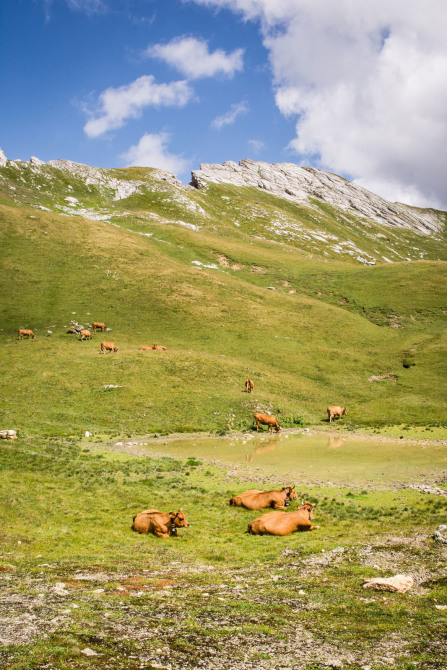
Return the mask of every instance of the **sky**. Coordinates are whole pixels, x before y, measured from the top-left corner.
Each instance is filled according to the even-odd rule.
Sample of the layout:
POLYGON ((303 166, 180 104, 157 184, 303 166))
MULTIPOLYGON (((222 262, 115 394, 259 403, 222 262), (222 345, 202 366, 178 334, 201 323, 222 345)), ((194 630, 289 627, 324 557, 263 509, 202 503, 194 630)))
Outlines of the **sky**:
POLYGON ((339 174, 392 201, 447 210, 447 0, 2 0, 0 4, 0 146, 8 158, 28 160, 32 155, 44 160, 62 158, 100 167, 149 166, 171 170, 185 183, 201 164, 245 159, 313 166, 339 174))

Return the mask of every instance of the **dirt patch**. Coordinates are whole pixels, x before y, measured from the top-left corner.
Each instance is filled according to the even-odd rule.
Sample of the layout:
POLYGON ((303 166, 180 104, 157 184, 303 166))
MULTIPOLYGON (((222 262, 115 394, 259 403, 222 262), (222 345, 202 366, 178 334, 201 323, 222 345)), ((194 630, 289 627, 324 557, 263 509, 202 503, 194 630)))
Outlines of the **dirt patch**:
POLYGON ((386 381, 387 380, 396 382, 398 380, 398 376, 393 374, 385 374, 381 375, 374 375, 367 379, 370 382, 386 381))
POLYGON ((234 262, 223 254, 217 254, 217 259, 222 268, 223 267, 236 271, 242 269, 246 266, 245 265, 238 263, 234 262))
POLYGON ((250 272, 260 274, 265 274, 266 272, 266 271, 263 267, 256 265, 252 265, 250 269, 250 272))

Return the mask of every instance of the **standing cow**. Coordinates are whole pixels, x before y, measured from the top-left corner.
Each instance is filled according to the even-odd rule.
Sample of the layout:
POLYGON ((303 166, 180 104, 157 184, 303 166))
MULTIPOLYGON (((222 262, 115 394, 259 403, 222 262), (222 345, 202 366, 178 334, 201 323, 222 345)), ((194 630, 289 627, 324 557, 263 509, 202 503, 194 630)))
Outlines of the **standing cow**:
POLYGON ((102 322, 93 322, 92 328, 93 326, 93 331, 96 332, 96 330, 101 330, 101 332, 104 332, 106 329, 106 325, 102 322))
POLYGON ((19 335, 18 339, 21 340, 25 335, 29 340, 30 336, 33 340, 35 337, 35 335, 32 330, 28 329, 19 329, 19 335))
POLYGON ((333 418, 342 418, 340 417, 347 414, 346 408, 343 408, 339 406, 329 406, 328 408, 327 406, 327 411, 329 422, 332 423, 333 418))
POLYGON ((282 429, 274 416, 257 413, 254 414, 254 420, 256 423, 256 430, 258 431, 260 425, 267 425, 269 432, 273 432, 274 427, 277 433, 282 429))
POLYGON ((113 342, 101 342, 100 354, 101 353, 106 353, 108 350, 112 353, 119 351, 118 350, 117 346, 116 348, 113 342))
POLYGON ((245 388, 247 393, 251 393, 254 389, 254 384, 252 380, 248 378, 245 382, 245 388))
POLYGON ((92 340, 92 336, 93 337, 90 331, 88 330, 81 330, 80 333, 80 340, 84 340, 87 339, 92 340))

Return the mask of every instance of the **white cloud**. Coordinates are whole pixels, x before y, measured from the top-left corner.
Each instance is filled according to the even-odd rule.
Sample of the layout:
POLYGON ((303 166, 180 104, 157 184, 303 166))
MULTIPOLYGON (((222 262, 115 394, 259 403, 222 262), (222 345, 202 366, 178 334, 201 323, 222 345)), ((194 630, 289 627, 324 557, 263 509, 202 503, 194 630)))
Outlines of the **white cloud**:
MULTIPOLYGON (((108 10, 108 6, 106 0, 66 0, 66 3, 71 10, 81 12, 89 16, 100 13, 106 13, 108 10)), ((51 21, 51 7, 54 0, 43 0, 43 5, 45 13, 46 21, 51 21)))
POLYGON ((349 174, 359 183, 392 199, 404 199, 411 204, 447 207, 445 176, 447 169, 447 86, 447 42, 445 35, 447 4, 444 0, 372 0, 366 3, 355 0, 318 0, 193 0, 198 4, 215 8, 227 8, 239 13, 244 19, 259 20, 265 45, 269 51, 278 108, 284 115, 296 117, 296 137, 289 145, 300 157, 336 172, 349 174))
POLYGON ((248 144, 249 144, 254 154, 259 154, 265 147, 265 142, 255 139, 250 139, 252 140, 248 140, 248 144))
POLYGON ((239 103, 232 104, 229 110, 224 114, 217 117, 211 122, 211 126, 219 130, 224 126, 233 124, 238 116, 247 113, 249 109, 246 103, 243 101, 239 103))
POLYGON ((195 79, 222 74, 231 78, 237 72, 243 69, 243 49, 238 49, 228 54, 220 49, 210 53, 208 49, 208 44, 205 40, 201 40, 191 37, 178 37, 165 44, 156 44, 147 48, 146 54, 164 61, 177 69, 189 79, 195 79))
POLYGON ((120 157, 126 161, 126 166, 153 167, 167 170, 179 174, 187 170, 190 162, 179 155, 172 154, 167 151, 167 146, 170 140, 170 134, 162 132, 158 134, 144 134, 136 145, 133 145, 120 157))
POLYGON ((109 88, 102 92, 99 97, 100 104, 97 112, 84 126, 85 133, 90 137, 97 137, 109 131, 123 126, 127 119, 139 117, 144 109, 149 106, 159 107, 166 106, 173 106, 182 107, 193 97, 193 91, 186 81, 157 84, 153 76, 149 75, 139 78, 130 84, 116 88, 109 88))

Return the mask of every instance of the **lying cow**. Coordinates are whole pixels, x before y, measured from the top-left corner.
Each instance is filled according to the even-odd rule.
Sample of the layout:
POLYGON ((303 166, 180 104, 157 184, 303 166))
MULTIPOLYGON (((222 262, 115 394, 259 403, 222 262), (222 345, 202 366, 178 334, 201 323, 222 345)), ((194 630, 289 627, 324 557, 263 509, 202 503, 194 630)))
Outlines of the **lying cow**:
POLYGON ((106 325, 102 322, 93 322, 93 331, 96 332, 96 330, 101 330, 101 332, 105 331, 106 329, 106 325))
POLYGON ((289 501, 298 498, 293 486, 287 486, 279 490, 275 490, 264 492, 257 490, 250 490, 235 496, 230 499, 229 504, 235 506, 242 507, 253 510, 266 508, 270 507, 274 509, 280 509, 285 510, 289 504, 289 501))
POLYGON ((28 329, 19 329, 18 333, 19 335, 18 339, 21 340, 25 335, 29 340, 30 336, 33 340, 35 337, 35 335, 32 330, 28 329))
POLYGON ((93 337, 90 331, 88 330, 81 330, 80 333, 80 340, 84 340, 87 339, 92 340, 92 336, 93 337))
POLYGON ((327 412, 329 420, 330 424, 331 423, 333 419, 337 417, 341 418, 341 416, 346 415, 347 411, 346 408, 343 408, 339 406, 330 406, 328 407, 327 408, 327 412))
POLYGON ((152 347, 153 350, 161 350, 165 351, 167 350, 166 347, 154 343, 152 347))
POLYGON ((163 513, 153 509, 144 511, 133 517, 133 521, 132 530, 144 534, 152 533, 158 537, 167 538, 171 536, 177 536, 177 528, 186 527, 190 526, 181 508, 176 512, 163 513))
POLYGON ((256 429, 258 432, 259 425, 267 425, 269 432, 273 432, 273 428, 275 428, 276 432, 279 432, 281 429, 276 419, 276 417, 268 415, 256 413, 254 415, 254 419, 256 423, 256 429))
POLYGON ((247 393, 251 393, 254 389, 254 384, 252 380, 251 379, 247 379, 245 382, 245 388, 247 393))
POLYGON ((152 350, 152 346, 143 346, 138 349, 144 351, 152 350))
POLYGON ((101 342, 101 346, 100 353, 106 353, 106 351, 110 351, 111 353, 119 351, 118 350, 118 348, 111 342, 101 342))
POLYGON ((286 536, 298 531, 311 531, 319 528, 319 526, 314 526, 310 523, 313 518, 313 505, 310 503, 305 503, 302 507, 295 512, 288 513, 277 511, 268 513, 252 521, 248 526, 248 534, 261 535, 267 534, 271 535, 286 536))

